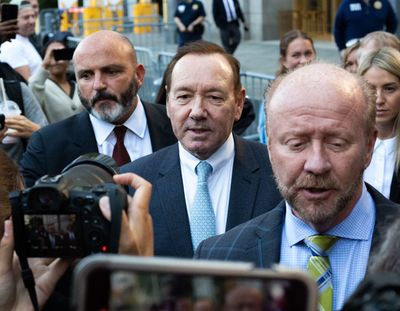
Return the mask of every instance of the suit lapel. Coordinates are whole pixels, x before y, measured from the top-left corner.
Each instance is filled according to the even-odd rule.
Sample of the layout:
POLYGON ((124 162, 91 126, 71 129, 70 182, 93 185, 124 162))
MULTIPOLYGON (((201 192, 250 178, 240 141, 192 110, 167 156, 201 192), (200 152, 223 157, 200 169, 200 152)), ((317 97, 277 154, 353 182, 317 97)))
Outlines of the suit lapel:
POLYGON ((400 213, 400 207, 398 204, 394 203, 387 199, 370 185, 366 184, 368 191, 371 195, 375 203, 376 219, 374 228, 370 254, 368 262, 368 268, 371 264, 372 255, 378 251, 384 239, 384 235, 386 231, 393 222, 399 217, 400 213))
POLYGON ((396 171, 393 174, 391 186, 390 193, 390 200, 397 203, 400 203, 400 182, 399 177, 396 171))
POLYGON ((259 172, 260 168, 258 162, 255 158, 252 150, 239 138, 235 136, 235 157, 233 167, 228 214, 226 228, 228 230, 252 218, 254 211, 254 204, 260 179, 259 172))
MULTIPOLYGON (((72 143, 71 146, 74 149, 81 155, 88 153, 98 152, 97 144, 94 132, 92 125, 90 121, 89 113, 85 111, 77 115, 76 116, 76 120, 69 130, 72 132, 68 134, 72 143)), ((74 155, 74 152, 70 153, 74 155)), ((68 148, 68 146, 65 147, 68 148)))
POLYGON ((255 246, 252 250, 253 254, 249 255, 256 259, 257 266, 266 268, 270 268, 274 264, 279 263, 280 258, 281 246, 281 241, 283 226, 285 215, 286 210, 284 201, 281 201, 276 208, 267 213, 262 222, 261 222, 256 230, 256 234, 259 238, 256 242, 255 246))
POLYGON ((167 223, 170 236, 173 243, 172 247, 176 248, 176 253, 189 257, 193 257, 193 250, 191 238, 190 227, 186 206, 179 158, 178 143, 172 146, 166 155, 161 166, 158 178, 154 188, 158 192, 155 196, 161 198, 160 203, 162 207, 162 212, 164 219, 168 219, 167 223))
POLYGON ((153 152, 159 150, 167 145, 166 140, 166 135, 170 135, 171 132, 170 125, 167 121, 168 119, 166 116, 165 119, 160 117, 160 112, 156 110, 155 104, 142 103, 144 108, 151 141, 153 152), (165 136, 162 135, 164 132, 165 136))

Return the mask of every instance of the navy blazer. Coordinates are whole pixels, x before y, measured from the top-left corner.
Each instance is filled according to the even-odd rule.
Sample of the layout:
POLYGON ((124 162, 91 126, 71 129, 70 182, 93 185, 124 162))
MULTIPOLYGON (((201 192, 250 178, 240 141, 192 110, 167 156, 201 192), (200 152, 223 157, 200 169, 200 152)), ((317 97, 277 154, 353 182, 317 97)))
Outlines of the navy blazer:
MULTIPOLYGON (((21 162, 22 172, 27 187, 32 186, 37 179, 47 174, 52 175, 58 174, 71 162, 81 155, 88 153, 98 152, 97 144, 88 112, 84 111, 83 112, 56 123, 51 124, 34 133, 30 139, 26 151, 23 155, 21 162)), ((173 133, 169 119, 166 114, 165 106, 156 104, 151 104, 143 103, 150 135, 153 152, 176 142, 176 138, 173 133)))
MULTIPOLYGON (((122 167, 121 172, 134 172, 145 178, 153 184, 153 193, 150 205, 150 211, 153 221, 155 248, 155 255, 192 258, 194 253, 192 245, 189 220, 186 205, 180 165, 178 143, 157 152, 137 160, 122 167)), ((235 144, 235 156, 234 161, 226 230, 230 229, 270 210, 282 199, 275 184, 266 146, 262 144, 250 141, 234 136, 235 144)))
MULTIPOLYGON (((226 28, 227 24, 228 24, 227 19, 227 17, 225 7, 223 3, 223 0, 213 0, 212 9, 214 21, 218 28, 226 28)), ((244 16, 242 12, 242 11, 238 2, 238 0, 233 0, 238 20, 239 20, 240 19, 244 24, 245 22, 244 16)), ((239 27, 239 24, 237 20, 237 24, 239 27)))
MULTIPOLYGON (((221 235, 212 237, 200 243, 196 251, 195 258, 204 259, 210 259, 251 262, 258 267, 269 268, 275 263, 279 263, 282 231, 286 210, 284 200, 276 208, 269 212, 245 223, 221 235)), ((376 207, 376 220, 371 248, 371 253, 377 251, 384 237, 385 230, 400 216, 400 205, 394 203, 386 198, 371 186, 366 183, 368 191, 371 195, 376 207)))

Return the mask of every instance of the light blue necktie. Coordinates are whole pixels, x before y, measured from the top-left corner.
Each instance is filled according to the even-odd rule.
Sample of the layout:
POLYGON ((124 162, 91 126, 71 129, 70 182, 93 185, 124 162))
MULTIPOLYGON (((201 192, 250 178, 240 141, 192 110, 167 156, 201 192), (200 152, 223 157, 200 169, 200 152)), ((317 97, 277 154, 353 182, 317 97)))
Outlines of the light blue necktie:
POLYGON ((214 210, 213 210, 210 196, 208 188, 208 177, 212 171, 212 167, 207 161, 200 161, 195 170, 198 177, 196 192, 191 210, 191 225, 190 223, 193 247, 194 251, 200 242, 205 239, 216 234, 216 226, 214 210))

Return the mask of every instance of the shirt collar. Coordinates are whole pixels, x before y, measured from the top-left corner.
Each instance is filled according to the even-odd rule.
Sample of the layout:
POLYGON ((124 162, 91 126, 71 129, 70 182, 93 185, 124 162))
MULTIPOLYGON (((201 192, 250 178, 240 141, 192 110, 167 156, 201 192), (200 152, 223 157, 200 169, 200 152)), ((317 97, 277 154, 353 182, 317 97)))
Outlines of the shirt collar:
MULTIPOLYGON (((373 200, 366 188, 365 184, 363 184, 362 193, 360 198, 351 213, 340 223, 325 233, 328 235, 333 235, 342 238, 357 240, 367 240, 371 238, 375 221, 375 205, 373 200)), ((292 212, 290 205, 286 202, 285 231, 290 247, 312 235, 319 234, 315 230, 299 218, 295 216, 292 212)))
MULTIPOLYGON (((145 131, 147 126, 147 122, 144 109, 139 96, 137 96, 138 102, 137 100, 137 105, 135 109, 128 119, 123 123, 127 128, 138 136, 138 137, 143 138, 145 134, 145 131)), ((105 121, 98 119, 91 114, 89 114, 90 120, 92 124, 96 139, 97 143, 100 145, 102 145, 113 131, 115 125, 105 121)))
MULTIPOLYGON (((206 160, 213 168, 212 175, 217 171, 229 160, 233 158, 235 154, 234 145, 234 141, 232 133, 231 133, 223 145, 206 160)), ((181 165, 185 166, 189 171, 195 172, 195 168, 200 161, 200 160, 187 151, 180 142, 178 142, 179 150, 179 154, 181 162, 181 165)))
POLYGON ((385 154, 391 154, 395 152, 397 147, 397 138, 396 136, 391 138, 382 140, 378 138, 376 139, 374 147, 374 151, 383 146, 385 151, 385 154))

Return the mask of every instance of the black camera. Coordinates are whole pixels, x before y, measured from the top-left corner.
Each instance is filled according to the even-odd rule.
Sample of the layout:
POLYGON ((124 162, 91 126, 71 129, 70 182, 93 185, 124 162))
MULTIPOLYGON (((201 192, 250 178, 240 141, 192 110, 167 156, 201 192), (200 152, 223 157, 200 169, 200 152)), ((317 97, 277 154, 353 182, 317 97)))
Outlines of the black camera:
POLYGON ((39 179, 33 187, 25 190, 11 193, 10 197, 14 229, 15 244, 18 255, 26 257, 82 257, 94 253, 100 253, 117 252, 119 239, 121 215, 123 210, 127 205, 127 193, 123 187, 114 183, 112 176, 117 173, 118 169, 113 159, 107 156, 98 154, 88 154, 78 158, 65 168, 60 175, 52 176, 47 175, 39 179), (109 195, 112 212, 112 222, 107 221, 103 216, 99 207, 99 199, 105 195, 109 195), (119 219, 115 215, 119 215, 119 219))

